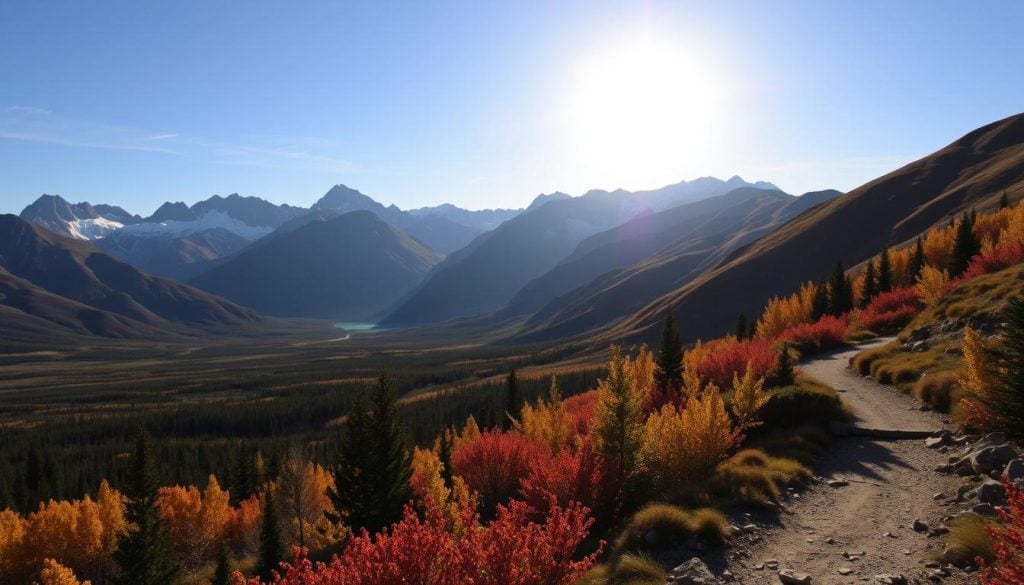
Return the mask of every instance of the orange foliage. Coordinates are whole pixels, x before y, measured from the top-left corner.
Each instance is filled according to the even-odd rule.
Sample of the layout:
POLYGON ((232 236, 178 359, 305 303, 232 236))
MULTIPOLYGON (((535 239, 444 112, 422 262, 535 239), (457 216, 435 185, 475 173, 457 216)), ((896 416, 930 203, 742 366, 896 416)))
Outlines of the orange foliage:
POLYGON ((206 489, 201 492, 196 486, 176 486, 159 488, 157 503, 172 546, 184 571, 188 574, 192 574, 214 557, 221 544, 225 534, 227 521, 230 515, 229 494, 220 488, 215 476, 209 475, 206 489))
POLYGON ((538 399, 536 406, 524 405, 519 418, 514 423, 515 429, 525 435, 543 442, 548 445, 552 452, 557 452, 566 446, 574 435, 572 421, 569 414, 562 408, 562 401, 555 377, 552 376, 550 386, 548 400, 538 399))
POLYGON ((79 581, 74 572, 56 561, 48 558, 43 561, 42 569, 40 571, 40 578, 37 585, 91 585, 91 581, 79 581))
POLYGON ((779 297, 773 298, 769 301, 757 326, 757 335, 766 338, 775 338, 788 328, 808 321, 812 318, 813 301, 817 288, 813 282, 807 282, 801 287, 800 291, 788 297, 779 297))

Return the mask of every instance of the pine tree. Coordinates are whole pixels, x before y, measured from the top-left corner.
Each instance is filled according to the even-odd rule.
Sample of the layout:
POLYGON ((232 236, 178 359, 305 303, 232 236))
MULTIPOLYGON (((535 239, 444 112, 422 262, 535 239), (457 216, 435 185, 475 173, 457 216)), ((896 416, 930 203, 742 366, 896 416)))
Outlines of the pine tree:
POLYGON ((503 421, 503 428, 508 431, 513 427, 514 421, 518 420, 524 404, 524 400, 519 386, 515 369, 512 369, 509 373, 506 380, 507 403, 507 407, 503 421))
POLYGON ((264 494, 260 538, 259 555, 256 570, 261 580, 268 582, 272 580, 274 571, 280 572, 280 563, 285 560, 285 549, 281 529, 279 513, 272 489, 266 489, 264 494))
POLYGON ((368 410, 362 398, 354 407, 345 428, 335 470, 335 485, 328 495, 339 515, 331 519, 342 520, 353 530, 364 528, 370 532, 375 532, 401 519, 404 506, 412 498, 411 479, 411 453, 406 441, 406 433, 400 418, 396 400, 388 377, 384 374, 378 379, 368 410))
POLYGON ((994 415, 1001 430, 1013 439, 1024 439, 1024 298, 1019 297, 1009 302, 1003 314, 1002 339, 998 348, 993 351, 994 370, 997 374, 997 382, 988 394, 988 406, 994 415))
POLYGON ((735 333, 737 340, 742 340, 746 337, 748 333, 748 329, 747 318, 745 314, 741 312, 737 320, 737 323, 735 333))
POLYGON ((231 577, 234 571, 233 564, 226 541, 223 541, 219 549, 217 559, 216 568, 210 585, 231 585, 231 577))
POLYGON ((441 476, 445 486, 451 489, 453 485, 452 459, 453 453, 453 441, 454 429, 448 427, 441 435, 439 441, 439 452, 438 456, 442 465, 441 476))
POLYGON ((1005 209, 1009 207, 1009 202, 1007 194, 1005 190, 1004 190, 1000 198, 999 205, 999 210, 1005 209))
POLYGON ((125 494, 128 498, 126 519, 134 528, 119 537, 118 548, 114 558, 120 570, 118 582, 124 585, 169 585, 175 583, 179 570, 174 561, 167 534, 160 518, 157 502, 159 483, 156 459, 148 433, 140 427, 137 434, 131 474, 125 494))
POLYGON ((774 373, 774 381, 776 386, 789 386, 795 384, 795 374, 789 351, 788 343, 784 343, 782 348, 777 368, 774 373))
POLYGON ((877 281, 877 292, 882 293, 890 291, 893 285, 891 259, 888 248, 884 249, 879 258, 879 263, 877 281))
POLYGON ((629 360, 621 355, 618 347, 612 347, 612 359, 609 364, 608 378, 599 383, 597 403, 592 420, 593 433, 597 441, 597 448, 618 486, 624 486, 633 475, 637 464, 637 457, 643 437, 643 395, 635 390, 629 360))
POLYGON ((822 283, 816 287, 814 296, 812 302, 812 320, 815 321, 828 314, 830 306, 830 296, 829 285, 826 283, 822 283))
POLYGON ((835 316, 839 316, 848 312, 853 309, 853 302, 852 283, 846 275, 841 258, 836 264, 829 285, 829 313, 835 316))
POLYGON ((918 236, 916 243, 915 248, 909 260, 907 272, 909 281, 907 284, 913 285, 917 280, 921 273, 925 265, 925 257, 922 239, 918 236))
POLYGON ((672 307, 669 307, 664 324, 658 351, 655 357, 655 372, 654 377, 656 386, 666 392, 678 391, 682 385, 683 374, 682 351, 682 345, 679 332, 675 328, 672 313, 672 307))
POLYGON ((865 271, 865 277, 862 294, 862 299, 861 303, 862 307, 866 307, 877 293, 877 287, 874 261, 872 259, 868 261, 865 271))
POLYGON ((955 278, 961 275, 968 267, 972 258, 980 252, 981 246, 973 230, 975 215, 971 212, 965 212, 957 225, 953 249, 950 255, 948 271, 951 278, 955 278))

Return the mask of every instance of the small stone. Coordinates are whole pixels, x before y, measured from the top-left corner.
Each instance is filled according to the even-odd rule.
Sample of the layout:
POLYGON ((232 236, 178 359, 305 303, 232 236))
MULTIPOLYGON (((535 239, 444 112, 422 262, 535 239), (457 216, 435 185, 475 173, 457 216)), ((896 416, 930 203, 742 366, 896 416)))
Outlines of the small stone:
POLYGON ((900 552, 905 555, 909 555, 908 556, 912 554, 912 551, 909 549, 904 549, 900 552))
POLYGON ((934 494, 933 495, 932 499, 936 501, 941 500, 946 498, 946 495, 942 492, 938 492, 934 494))
POLYGON ((890 532, 886 532, 882 536, 890 538, 895 539, 899 537, 890 532))
POLYGON ((849 482, 845 480, 838 479, 828 480, 827 485, 830 487, 835 488, 839 488, 848 486, 849 482))
POLYGON ((1024 459, 1019 458, 1010 461, 1005 468, 1004 472, 1010 481, 1015 482, 1024 480, 1024 459))
POLYGON ((757 563, 753 565, 752 564, 752 569, 758 571, 764 570, 765 568, 765 563, 761 562, 763 563, 757 563))
POLYGON ((923 565, 927 568, 938 568, 941 566, 939 562, 934 560, 930 561, 928 561, 923 565))
POLYGON ((852 568, 846 567, 841 567, 836 571, 841 575, 846 576, 851 574, 854 572, 852 568))
POLYGON ((729 570, 725 570, 720 574, 720 579, 725 582, 732 582, 735 580, 735 576, 729 570))
POLYGON ((995 508, 992 504, 988 503, 978 503, 971 508, 971 512, 981 516, 995 516, 996 514, 995 508))
POLYGON ((835 543, 835 542, 834 538, 830 537, 827 537, 825 541, 826 543, 831 545, 835 543))
POLYGON ((989 479, 984 481, 978 489, 978 502, 990 504, 994 506, 1004 505, 1006 501, 1006 491, 1001 482, 989 479))
POLYGON ((909 585, 906 577, 902 575, 886 574, 875 575, 875 582, 881 585, 909 585))
POLYGON ((740 530, 745 534, 749 534, 757 531, 757 526, 754 524, 750 523, 743 526, 740 530))
POLYGON ((674 583, 685 585, 712 585, 719 582, 704 562, 697 558, 692 558, 674 569, 668 574, 674 583))
POLYGON ((811 576, 805 573, 800 573, 791 569, 787 569, 778 572, 779 580, 786 585, 810 585, 812 581, 811 576))
POLYGON ((767 569, 772 570, 777 570, 779 565, 778 561, 774 560, 767 560, 764 564, 767 569))
POLYGON ((923 520, 919 519, 915 519, 913 523, 913 531, 921 533, 928 533, 929 527, 923 520))

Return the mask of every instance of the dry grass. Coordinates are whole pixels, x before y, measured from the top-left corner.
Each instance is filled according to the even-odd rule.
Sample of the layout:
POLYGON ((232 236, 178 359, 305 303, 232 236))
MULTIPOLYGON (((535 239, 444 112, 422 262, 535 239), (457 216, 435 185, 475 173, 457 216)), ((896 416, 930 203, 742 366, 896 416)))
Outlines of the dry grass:
POLYGON ((667 580, 666 572, 662 566, 647 556, 627 553, 617 557, 611 564, 595 566, 573 585, 663 585, 667 580))
POLYGON ((722 543, 728 536, 728 525, 723 515, 715 510, 701 509, 692 512, 677 506, 659 503, 654 503, 646 506, 634 514, 614 543, 614 551, 618 554, 649 550, 662 550, 678 546, 693 539, 698 539, 707 543, 722 543))
POLYGON ((973 563, 978 556, 991 563, 995 557, 992 541, 988 533, 989 523, 977 515, 970 514, 953 519, 949 524, 950 530, 946 538, 950 552, 945 560, 961 567, 973 563))
POLYGON ((985 275, 959 285, 946 293, 938 303, 926 309, 911 321, 901 334, 902 339, 915 329, 947 319, 1000 313, 1009 300, 1024 293, 1024 265, 1017 265, 995 273, 985 275))
POLYGON ((959 345, 954 342, 938 343, 926 351, 916 352, 905 351, 897 341, 883 346, 862 351, 851 360, 852 367, 861 374, 873 377, 881 383, 895 386, 906 392, 913 392, 918 381, 931 375, 951 371, 960 367, 959 345))
POLYGON ((959 385, 957 381, 958 376, 956 371, 948 371, 929 374, 921 378, 913 387, 913 393, 917 398, 938 412, 949 413, 958 398, 959 385))
POLYGON ((764 506, 778 500, 784 488, 802 483, 811 477, 812 473, 810 469, 794 459, 771 456, 759 449, 745 449, 719 465, 709 482, 709 499, 717 501, 722 500, 750 505, 764 506))

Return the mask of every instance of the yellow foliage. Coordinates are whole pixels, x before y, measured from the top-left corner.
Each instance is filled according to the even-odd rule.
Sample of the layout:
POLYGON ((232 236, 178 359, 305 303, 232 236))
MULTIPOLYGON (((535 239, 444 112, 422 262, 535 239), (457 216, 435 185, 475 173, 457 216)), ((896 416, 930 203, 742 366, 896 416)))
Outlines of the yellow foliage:
POLYGON ((478 425, 474 418, 471 414, 467 420, 462 432, 453 437, 452 451, 457 451, 460 445, 471 442, 480 437, 481 433, 478 425))
POLYGON ((628 357, 622 356, 618 347, 613 345, 611 358, 608 369, 608 378, 598 381, 597 401, 592 422, 593 432, 597 449, 606 460, 614 462, 619 476, 618 480, 624 480, 635 471, 636 458, 643 434, 642 419, 645 394, 637 389, 636 376, 638 369, 628 357))
MULTIPOLYGON (((547 444, 553 453, 557 453, 567 445, 571 438, 571 418, 562 406, 562 401, 556 378, 552 375, 549 391, 548 400, 539 399, 536 406, 524 405, 518 421, 514 421, 515 429, 526 436, 537 439, 547 444)), ((653 383, 653 367, 651 373, 651 379, 653 383)), ((645 371, 637 375, 646 375, 645 371)))
POLYGON ((209 475, 207 489, 201 492, 196 486, 181 487, 183 486, 163 487, 159 489, 157 503, 172 546, 184 571, 188 574, 192 574, 203 566, 208 559, 213 557, 223 538, 230 509, 228 492, 221 490, 215 476, 209 475))
POLYGON ((917 289, 919 295, 923 303, 930 306, 934 304, 940 300, 949 281, 949 276, 947 272, 930 266, 925 266, 918 278, 917 289))
POLYGON ((278 504, 293 541, 301 546, 317 550, 322 549, 341 540, 345 536, 332 528, 333 523, 327 521, 326 515, 336 512, 328 495, 329 488, 333 485, 334 477, 322 467, 307 460, 300 449, 295 449, 284 462, 277 482, 272 486, 276 493, 278 504))
POLYGON ((1024 205, 1018 205, 1011 210, 1002 210, 1005 212, 1009 212, 1005 226, 1000 232, 998 237, 1001 244, 1012 245, 1024 244, 1024 205))
POLYGON ((48 558, 43 561, 42 568, 40 572, 40 579, 35 585, 91 585, 91 581, 79 581, 72 570, 62 565, 53 559, 48 558))
POLYGON ((732 410, 741 428, 749 428, 759 424, 755 419, 758 412, 768 401, 770 397, 763 391, 764 378, 755 376, 752 365, 748 362, 743 378, 734 373, 733 379, 732 410))
POLYGON ((452 485, 449 489, 442 476, 443 464, 439 456, 439 443, 435 443, 434 448, 429 450, 414 448, 412 465, 413 469, 411 481, 414 490, 427 507, 435 507, 440 509, 448 520, 451 529, 458 533, 462 528, 462 511, 467 506, 474 508, 478 505, 464 480, 458 476, 452 476, 452 485))
POLYGON ((23 545, 26 531, 26 522, 16 513, 9 509, 0 511, 0 582, 14 582, 14 576, 20 572, 21 567, 20 560, 20 550, 23 545))
POLYGON ((926 264, 933 267, 945 267, 948 263, 952 251, 955 238, 955 227, 947 227, 933 229, 926 233, 922 241, 925 256, 926 264))
POLYGON ((774 338, 790 327, 810 321, 812 315, 813 301, 817 287, 811 282, 807 282, 801 287, 800 291, 788 297, 777 297, 770 299, 757 326, 757 333, 759 337, 774 338))

